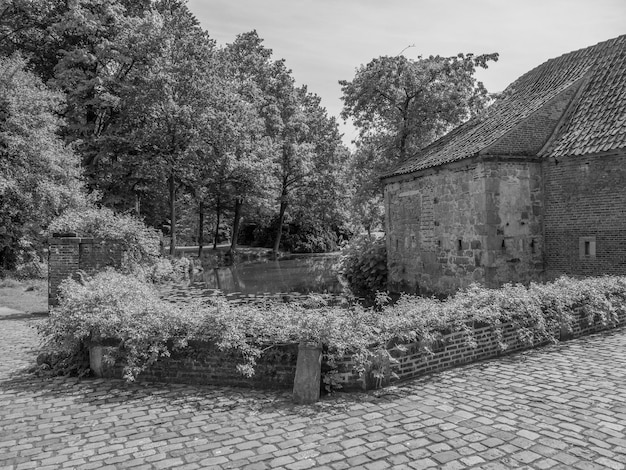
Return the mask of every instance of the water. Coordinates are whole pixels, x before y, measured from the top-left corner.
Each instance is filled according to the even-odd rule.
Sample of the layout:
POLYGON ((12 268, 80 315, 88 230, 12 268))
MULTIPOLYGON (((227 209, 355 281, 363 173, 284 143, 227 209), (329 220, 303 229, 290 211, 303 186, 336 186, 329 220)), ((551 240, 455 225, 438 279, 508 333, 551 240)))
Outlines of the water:
POLYGON ((183 283, 163 286, 161 294, 165 298, 174 302, 196 297, 205 297, 213 295, 218 291, 224 294, 229 301, 244 301, 270 299, 285 301, 297 300, 313 293, 325 294, 328 300, 340 298, 343 290, 337 270, 339 253, 330 254, 307 254, 289 255, 276 260, 265 259, 250 261, 241 261, 229 266, 214 267, 214 260, 207 259, 202 271, 194 273, 189 281, 183 283))
POLYGON ((206 290, 219 290, 226 294, 254 295, 288 293, 297 293, 301 294, 320 293, 338 294, 342 291, 335 265, 338 261, 338 254, 307 254, 305 255, 292 255, 274 260, 264 260, 238 263, 230 266, 218 267, 205 267, 203 271, 193 276, 192 283, 201 283, 206 290))

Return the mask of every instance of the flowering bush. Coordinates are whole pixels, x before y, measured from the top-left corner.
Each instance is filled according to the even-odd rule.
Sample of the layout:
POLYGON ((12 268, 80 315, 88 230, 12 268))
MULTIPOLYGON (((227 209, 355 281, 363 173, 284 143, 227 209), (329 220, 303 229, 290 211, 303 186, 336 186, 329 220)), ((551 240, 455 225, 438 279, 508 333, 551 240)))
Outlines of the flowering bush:
POLYGON ((507 285, 495 290, 473 285, 444 301, 405 295, 392 305, 385 294, 377 294, 377 308, 366 308, 358 304, 346 307, 328 305, 322 297, 313 297, 304 302, 284 304, 278 303, 235 305, 218 296, 176 305, 161 300, 153 286, 133 276, 109 270, 96 275, 82 284, 69 280, 62 285, 60 303, 40 329, 48 349, 70 357, 84 350, 84 343, 95 343, 112 338, 120 342, 125 377, 132 381, 140 371, 160 357, 169 355, 170 349, 184 348, 191 339, 213 342, 222 350, 234 352, 241 360, 237 367, 242 374, 252 376, 258 358, 266 351, 278 345, 308 342, 322 344, 326 366, 325 383, 333 386, 336 361, 347 353, 352 354, 356 370, 361 374, 368 370, 379 382, 388 376, 395 362, 393 351, 404 351, 405 344, 418 342, 427 353, 448 332, 465 332, 468 344, 474 344, 473 331, 476 324, 490 326, 499 338, 501 351, 508 347, 501 332, 504 324, 512 324, 519 340, 530 346, 548 341, 557 341, 562 327, 572 328, 575 309, 582 308, 589 325, 616 326, 620 312, 626 310, 626 277, 608 277, 577 279, 563 277, 549 284, 507 285))

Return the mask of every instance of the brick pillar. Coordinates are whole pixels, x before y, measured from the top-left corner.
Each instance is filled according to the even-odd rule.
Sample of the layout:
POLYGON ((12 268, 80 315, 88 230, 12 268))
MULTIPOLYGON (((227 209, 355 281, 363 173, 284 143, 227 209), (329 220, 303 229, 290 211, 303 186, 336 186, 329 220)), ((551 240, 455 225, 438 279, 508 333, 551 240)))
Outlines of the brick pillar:
POLYGON ((58 305, 58 300, 59 286, 62 281, 72 276, 79 270, 80 259, 80 245, 82 238, 78 237, 53 237, 49 239, 48 266, 48 304, 49 308, 58 305))
POLYGON ((49 247, 48 262, 48 308, 58 305, 59 284, 69 277, 76 277, 76 273, 81 270, 88 274, 92 274, 106 267, 120 267, 123 261, 125 253, 122 242, 118 240, 108 240, 71 236, 54 236, 48 240, 49 247))

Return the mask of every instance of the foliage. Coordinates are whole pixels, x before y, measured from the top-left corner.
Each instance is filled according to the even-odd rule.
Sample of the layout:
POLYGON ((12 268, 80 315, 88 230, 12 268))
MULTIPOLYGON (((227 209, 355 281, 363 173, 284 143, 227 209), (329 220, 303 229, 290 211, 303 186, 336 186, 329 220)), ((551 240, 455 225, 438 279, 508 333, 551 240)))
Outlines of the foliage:
POLYGON ((160 357, 169 355, 172 349, 183 348, 193 339, 214 342, 222 351, 229 351, 239 358, 237 368, 243 375, 252 376, 258 358, 275 345, 308 342, 323 345, 326 385, 337 385, 337 362, 347 354, 352 356, 355 368, 360 374, 370 373, 379 383, 393 375, 396 353, 406 350, 406 343, 418 343, 428 354, 446 332, 465 332, 467 344, 474 345, 473 326, 489 326, 500 338, 500 350, 507 349, 502 333, 503 324, 511 324, 519 340, 530 346, 558 340, 561 326, 571 327, 575 309, 582 308, 587 323, 615 327, 620 312, 626 314, 626 278, 609 276, 577 280, 565 277, 548 284, 506 285, 499 290, 473 285, 444 301, 404 295, 393 305, 384 293, 376 296, 377 308, 366 308, 357 304, 349 307, 328 305, 324 298, 313 296, 304 302, 233 305, 220 296, 178 305, 161 301, 154 287, 132 276, 106 271, 81 284, 69 280, 62 286, 60 304, 40 328, 48 350, 61 355, 76 357, 83 343, 115 339, 121 343, 120 353, 126 379, 133 380, 140 371, 160 357))
POLYGON ((0 59, 0 270, 11 270, 20 264, 38 261, 43 251, 41 234, 52 218, 67 207, 80 207, 87 203, 83 192, 78 158, 57 134, 62 123, 58 116, 62 103, 62 96, 49 90, 38 77, 27 71, 27 64, 19 55, 0 59))
POLYGON ((481 112, 489 104, 490 98, 482 83, 477 81, 474 76, 477 68, 487 68, 488 62, 497 60, 498 54, 475 55, 471 54, 459 54, 453 57, 432 56, 425 58, 420 56, 415 60, 402 56, 381 56, 357 68, 353 79, 340 81, 344 106, 341 116, 345 119, 352 118, 355 126, 360 130, 351 164, 356 170, 353 204, 354 215, 368 231, 374 228, 380 219, 381 197, 382 192, 379 177, 395 166, 456 126, 481 112))
POLYGON ((161 284, 188 280, 193 269, 193 263, 191 259, 184 257, 177 257, 173 258, 165 257, 159 257, 148 263, 137 263, 132 266, 130 272, 140 279, 153 284, 161 284))
MULTIPOLYGON (((342 242, 351 235, 350 229, 346 225, 336 226, 325 226, 319 222, 311 221, 303 217, 283 224, 280 249, 293 253, 324 253, 338 250, 342 242)), ((275 218, 270 225, 249 226, 242 240, 250 244, 269 248, 273 246, 273 240, 278 222, 275 218)))
POLYGON ((354 237, 343 249, 340 267, 342 275, 347 281, 353 294, 372 300, 377 292, 387 290, 387 255, 385 238, 376 238, 365 235, 354 237))
POLYGON ((68 210, 51 222, 48 230, 50 234, 59 233, 73 233, 81 237, 92 237, 113 240, 121 240, 125 244, 129 257, 129 262, 134 263, 149 262, 154 260, 160 253, 160 235, 156 230, 148 227, 135 216, 128 214, 116 214, 112 209, 91 207, 78 210, 68 210))
POLYGON ((344 105, 343 118, 352 117, 362 136, 375 135, 385 135, 391 137, 391 147, 386 150, 388 162, 390 157, 401 160, 460 123, 482 110, 490 99, 482 83, 475 80, 474 75, 477 67, 486 68, 489 61, 497 61, 498 54, 475 55, 462 53, 452 57, 431 56, 427 58, 419 57, 415 60, 399 55, 394 57, 384 56, 376 58, 366 65, 358 68, 352 81, 343 80, 339 82, 342 87, 344 105))
POLYGON ((166 343, 171 339, 175 339, 177 344, 183 344, 185 337, 179 334, 178 320, 182 317, 176 315, 169 317, 172 305, 160 299, 153 285, 142 281, 134 276, 121 274, 111 270, 99 273, 82 284, 70 279, 61 284, 60 291, 61 301, 59 307, 52 309, 49 318, 38 327, 44 339, 44 349, 62 357, 79 357, 86 344, 98 344, 107 339, 119 340, 125 356, 124 376, 131 381, 147 365, 154 362, 157 358, 170 354, 166 343))
POLYGON ((187 239, 193 224, 195 239, 203 240, 203 228, 208 221, 214 234, 231 227, 232 249, 236 248, 238 228, 242 220, 267 223, 277 211, 281 219, 290 210, 315 213, 306 223, 338 226, 346 220, 345 199, 347 149, 342 148, 337 125, 320 104, 320 98, 297 86, 284 60, 274 58, 255 30, 238 36, 234 42, 218 48, 182 0, 73 0, 5 0, 0 7, 0 54, 22 53, 29 68, 57 93, 64 106, 56 111, 65 118, 59 132, 75 151, 82 162, 87 187, 102 196, 98 202, 119 212, 133 212, 170 235, 172 254, 177 241, 179 210, 183 215, 187 239), (210 212, 216 216, 205 222, 204 216, 210 212))

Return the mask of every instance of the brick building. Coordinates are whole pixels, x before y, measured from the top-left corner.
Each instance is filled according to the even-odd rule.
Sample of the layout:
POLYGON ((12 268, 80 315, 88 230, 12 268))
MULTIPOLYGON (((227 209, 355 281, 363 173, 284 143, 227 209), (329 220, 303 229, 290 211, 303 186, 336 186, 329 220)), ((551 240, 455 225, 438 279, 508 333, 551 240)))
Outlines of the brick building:
POLYGON ((495 286, 507 282, 526 282, 565 273, 575 275, 626 274, 626 39, 625 35, 550 60, 525 74, 510 85, 484 116, 467 122, 408 159, 384 177, 389 277, 389 288, 394 291, 448 293, 474 282, 495 286))

